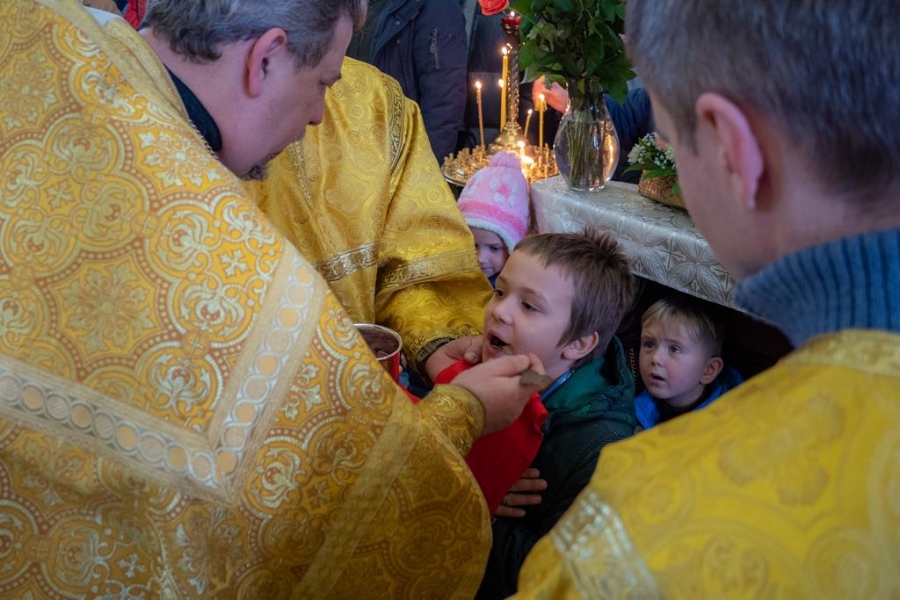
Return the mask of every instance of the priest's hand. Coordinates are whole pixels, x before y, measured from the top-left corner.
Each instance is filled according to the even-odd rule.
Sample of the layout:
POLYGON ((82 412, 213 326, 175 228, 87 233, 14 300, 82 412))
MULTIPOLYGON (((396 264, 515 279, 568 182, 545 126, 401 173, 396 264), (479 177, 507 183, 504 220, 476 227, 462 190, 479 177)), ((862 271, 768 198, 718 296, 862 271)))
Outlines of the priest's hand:
POLYGON ((541 392, 549 384, 540 377, 519 377, 530 370, 540 375, 544 374, 543 366, 538 358, 533 354, 504 356, 479 364, 458 375, 452 383, 469 391, 478 398, 484 407, 485 421, 482 436, 502 429, 510 425, 521 413, 531 394, 541 392))

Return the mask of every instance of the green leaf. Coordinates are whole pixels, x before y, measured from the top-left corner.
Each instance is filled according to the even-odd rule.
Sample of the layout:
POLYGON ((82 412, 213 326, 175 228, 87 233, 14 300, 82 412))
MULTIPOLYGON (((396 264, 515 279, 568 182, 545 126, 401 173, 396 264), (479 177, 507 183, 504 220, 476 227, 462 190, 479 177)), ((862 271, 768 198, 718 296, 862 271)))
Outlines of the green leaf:
POLYGON ((647 161, 649 162, 644 162, 634 163, 627 167, 624 172, 647 171, 658 169, 655 163, 647 161))
POLYGON ((646 179, 676 175, 676 172, 671 169, 657 169, 653 170, 649 170, 644 174, 644 178, 646 179))
POLYGON ((617 103, 621 104, 625 102, 627 96, 628 90, 627 82, 619 79, 610 78, 610 83, 607 92, 617 103))
POLYGON ((555 6, 561 11, 566 12, 570 12, 574 10, 574 0, 554 0, 555 6))
POLYGON ((524 64, 529 66, 534 60, 534 54, 535 48, 534 44, 527 43, 520 46, 519 53, 519 57, 520 65, 524 64))
POLYGON ((532 3, 531 0, 513 0, 510 4, 510 8, 516 12, 522 15, 527 15, 531 13, 531 7, 532 3))

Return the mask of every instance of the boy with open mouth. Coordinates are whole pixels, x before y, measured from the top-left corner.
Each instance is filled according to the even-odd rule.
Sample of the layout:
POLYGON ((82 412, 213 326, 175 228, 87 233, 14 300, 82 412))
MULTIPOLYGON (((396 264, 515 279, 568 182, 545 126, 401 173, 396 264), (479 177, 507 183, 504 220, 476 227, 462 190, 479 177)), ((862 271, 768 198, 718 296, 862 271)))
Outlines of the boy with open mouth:
MULTIPOLYGON (((631 435, 635 432, 634 383, 620 343, 613 335, 632 300, 635 283, 613 236, 588 230, 583 233, 534 235, 519 241, 497 278, 494 294, 486 306, 481 359, 486 361, 508 354, 532 354, 538 357, 546 372, 548 388, 534 395, 517 421, 506 429, 479 439, 465 459, 481 485, 492 513, 527 467, 536 468, 548 484, 539 505, 528 507, 523 518, 497 518, 493 525, 494 542, 479 598, 505 597, 515 592, 518 572, 533 544, 553 526, 591 477, 603 446, 631 435)), ((438 381, 445 381, 467 367, 462 360, 442 373, 438 381)))

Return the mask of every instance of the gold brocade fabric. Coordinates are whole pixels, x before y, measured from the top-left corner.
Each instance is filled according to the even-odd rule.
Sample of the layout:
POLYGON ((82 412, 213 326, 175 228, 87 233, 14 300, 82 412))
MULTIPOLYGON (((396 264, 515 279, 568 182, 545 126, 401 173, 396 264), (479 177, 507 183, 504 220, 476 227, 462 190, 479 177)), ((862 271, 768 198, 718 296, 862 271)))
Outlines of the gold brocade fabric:
POLYGON ((0 9, 0 598, 467 598, 475 592, 491 541, 487 510, 479 489, 461 458, 484 423, 480 403, 460 387, 444 386, 415 406, 377 364, 326 284, 244 196, 242 185, 212 156, 187 120, 162 67, 138 35, 117 20, 103 28, 75 1, 3 0, 0 9))
POLYGON ((537 545, 527 560, 519 580, 520 598, 847 598, 900 598, 900 334, 851 330, 816 338, 770 370, 742 385, 709 407, 605 448, 592 482, 550 534, 537 545))
POLYGON ((417 105, 404 97, 398 83, 369 65, 347 58, 342 68, 342 79, 327 92, 323 124, 308 129, 303 141, 291 146, 270 164, 265 182, 248 184, 263 211, 309 261, 313 262, 355 321, 385 324, 401 334, 407 356, 415 360, 421 349, 433 339, 481 333, 483 310, 492 290, 477 265, 472 237, 434 158, 417 105))

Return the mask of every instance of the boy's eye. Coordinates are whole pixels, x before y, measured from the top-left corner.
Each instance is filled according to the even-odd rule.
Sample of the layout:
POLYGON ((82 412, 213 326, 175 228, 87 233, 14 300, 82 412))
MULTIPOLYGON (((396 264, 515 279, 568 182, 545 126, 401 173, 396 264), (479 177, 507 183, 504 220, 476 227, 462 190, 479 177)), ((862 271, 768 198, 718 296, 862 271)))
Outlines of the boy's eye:
POLYGON ((649 349, 654 347, 654 345, 653 341, 649 340, 644 340, 642 343, 642 347, 645 348, 649 349))
POLYGON ((523 302, 522 304, 523 308, 527 311, 537 311, 537 307, 527 302, 523 302))
POLYGON ((505 294, 503 290, 499 288, 495 288, 494 293, 493 295, 496 297, 503 297, 505 294))
POLYGON ((676 346, 671 346, 670 349, 671 352, 675 354, 680 354, 682 350, 681 349, 680 347, 676 346))
POLYGON ((489 248, 492 252, 499 252, 503 249, 501 247, 496 245, 489 246, 489 248))

